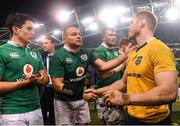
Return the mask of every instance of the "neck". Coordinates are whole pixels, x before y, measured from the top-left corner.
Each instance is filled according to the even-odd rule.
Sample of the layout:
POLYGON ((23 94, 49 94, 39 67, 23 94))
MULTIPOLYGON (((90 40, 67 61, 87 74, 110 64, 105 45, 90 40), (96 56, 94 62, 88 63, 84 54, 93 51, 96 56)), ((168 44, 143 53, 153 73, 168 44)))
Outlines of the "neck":
POLYGON ((27 45, 27 43, 21 42, 21 40, 14 36, 13 36, 11 40, 13 43, 19 45, 21 47, 25 48, 27 45))
POLYGON ((109 45, 104 42, 102 43, 107 46, 109 48, 113 48, 113 45, 109 45))
POLYGON ((67 46, 73 53, 77 53, 80 49, 80 47, 74 47, 70 46, 67 44, 64 45, 67 46))
POLYGON ((144 44, 151 38, 153 37, 153 34, 150 32, 144 32, 142 33, 138 36, 136 38, 137 46, 140 47, 144 44))
POLYGON ((48 53, 48 54, 52 54, 56 51, 54 49, 49 52, 48 53))

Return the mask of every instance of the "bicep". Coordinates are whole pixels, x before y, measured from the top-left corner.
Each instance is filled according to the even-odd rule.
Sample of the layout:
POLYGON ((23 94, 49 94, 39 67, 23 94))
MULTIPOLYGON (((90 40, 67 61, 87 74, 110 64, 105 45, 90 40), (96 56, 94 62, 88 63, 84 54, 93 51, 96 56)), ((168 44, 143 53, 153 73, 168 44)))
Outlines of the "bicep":
POLYGON ((177 76, 178 78, 177 73, 176 71, 165 71, 163 72, 155 73, 155 81, 157 86, 160 86, 168 92, 166 93, 172 93, 172 92, 176 93, 177 89, 177 76))
POLYGON ((93 65, 97 70, 101 70, 101 67, 105 65, 105 62, 104 61, 100 59, 96 59, 93 64, 93 65))

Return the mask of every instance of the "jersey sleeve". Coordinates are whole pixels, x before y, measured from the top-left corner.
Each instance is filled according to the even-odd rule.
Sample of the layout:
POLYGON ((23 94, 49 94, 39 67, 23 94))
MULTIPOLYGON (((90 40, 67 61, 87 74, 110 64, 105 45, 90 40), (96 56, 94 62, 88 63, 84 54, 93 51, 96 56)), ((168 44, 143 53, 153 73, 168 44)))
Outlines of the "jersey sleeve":
POLYGON ((175 58, 173 53, 170 48, 169 48, 161 43, 155 46, 153 46, 154 48, 152 51, 151 49, 149 54, 150 58, 150 61, 151 63, 154 67, 154 73, 156 73, 164 71, 172 70, 176 71, 175 58))
POLYGON ((92 64, 98 59, 94 52, 92 50, 88 50, 90 58, 90 63, 92 64))
POLYGON ((63 59, 63 57, 62 56, 58 56, 58 55, 59 54, 55 53, 50 60, 50 67, 49 72, 50 70, 50 75, 51 77, 60 78, 64 78, 64 67, 63 62, 64 64, 63 59))
POLYGON ((100 60, 106 61, 106 59, 105 52, 101 50, 96 50, 94 54, 95 55, 97 59, 102 59, 100 60))
POLYGON ((0 76, 2 77, 4 73, 5 69, 5 65, 2 55, 0 55, 0 76))

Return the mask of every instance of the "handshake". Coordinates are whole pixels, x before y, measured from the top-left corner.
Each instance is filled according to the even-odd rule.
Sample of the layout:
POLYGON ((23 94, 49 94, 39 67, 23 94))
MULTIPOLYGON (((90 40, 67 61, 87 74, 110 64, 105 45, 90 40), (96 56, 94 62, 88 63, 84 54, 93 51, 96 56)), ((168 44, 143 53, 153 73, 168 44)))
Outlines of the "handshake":
POLYGON ((91 89, 86 89, 83 94, 83 99, 87 101, 93 101, 97 99, 99 97, 103 97, 105 101, 105 103, 109 106, 118 106, 127 105, 127 99, 123 98, 125 97, 123 96, 127 94, 120 92, 122 91, 116 90, 110 90, 106 91, 108 90, 95 89, 89 88, 91 89))

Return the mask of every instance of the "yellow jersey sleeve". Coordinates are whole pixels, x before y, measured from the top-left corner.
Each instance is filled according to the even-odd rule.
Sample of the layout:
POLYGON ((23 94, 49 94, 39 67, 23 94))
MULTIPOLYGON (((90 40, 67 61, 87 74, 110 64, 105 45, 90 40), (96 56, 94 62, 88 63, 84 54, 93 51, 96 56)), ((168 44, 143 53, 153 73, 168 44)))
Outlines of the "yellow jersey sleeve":
MULTIPOLYGON (((154 67, 154 73, 158 73, 159 72, 171 70, 176 71, 175 58, 173 53, 170 48, 165 45, 164 43, 160 42, 152 42, 152 45, 151 45, 153 49, 148 51, 151 51, 149 52, 150 60, 151 63, 154 67)), ((156 39, 155 41, 160 41, 156 39)))

